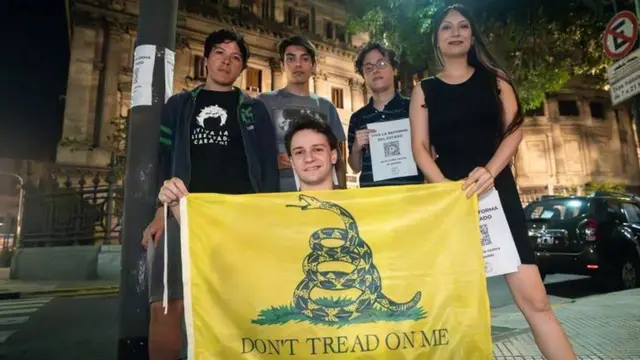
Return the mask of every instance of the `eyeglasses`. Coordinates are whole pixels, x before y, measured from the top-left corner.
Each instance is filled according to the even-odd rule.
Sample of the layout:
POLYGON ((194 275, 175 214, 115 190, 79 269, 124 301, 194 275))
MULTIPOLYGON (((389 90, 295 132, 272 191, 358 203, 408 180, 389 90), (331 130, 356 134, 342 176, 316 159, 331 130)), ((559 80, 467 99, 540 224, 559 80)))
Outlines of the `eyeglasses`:
POLYGON ((378 69, 382 69, 386 68, 389 64, 389 61, 382 59, 373 64, 369 63, 362 65, 362 69, 364 73, 369 73, 373 71, 374 67, 378 69))

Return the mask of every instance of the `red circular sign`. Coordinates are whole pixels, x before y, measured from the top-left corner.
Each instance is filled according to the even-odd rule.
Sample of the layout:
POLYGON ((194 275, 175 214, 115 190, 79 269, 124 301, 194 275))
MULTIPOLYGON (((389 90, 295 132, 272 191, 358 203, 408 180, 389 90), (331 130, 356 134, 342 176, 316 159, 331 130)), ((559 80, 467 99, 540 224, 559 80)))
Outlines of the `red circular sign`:
POLYGON ((638 36, 638 23, 635 14, 629 11, 623 11, 618 13, 611 19, 606 28, 603 37, 603 44, 604 50, 607 56, 613 59, 619 59, 625 57, 635 46, 638 36))

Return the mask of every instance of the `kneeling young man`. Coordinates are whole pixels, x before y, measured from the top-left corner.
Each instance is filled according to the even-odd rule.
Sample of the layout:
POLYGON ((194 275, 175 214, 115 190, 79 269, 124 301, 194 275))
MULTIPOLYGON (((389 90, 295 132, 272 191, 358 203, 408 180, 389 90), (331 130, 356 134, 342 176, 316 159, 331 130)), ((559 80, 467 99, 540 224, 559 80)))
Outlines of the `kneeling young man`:
POLYGON ((298 178, 301 191, 332 190, 337 187, 333 182, 333 170, 338 160, 338 140, 328 123, 308 114, 300 114, 290 125, 285 135, 285 148, 289 157, 294 175, 298 178))

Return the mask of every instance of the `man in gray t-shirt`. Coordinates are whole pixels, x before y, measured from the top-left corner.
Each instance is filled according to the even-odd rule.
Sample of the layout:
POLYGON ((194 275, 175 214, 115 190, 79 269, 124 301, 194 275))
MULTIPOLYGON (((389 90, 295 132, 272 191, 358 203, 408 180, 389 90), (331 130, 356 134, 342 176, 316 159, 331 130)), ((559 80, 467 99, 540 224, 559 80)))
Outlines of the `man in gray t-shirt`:
MULTIPOLYGON (((287 78, 287 84, 285 88, 271 92, 260 94, 258 97, 266 106, 274 123, 279 151, 280 185, 281 191, 297 191, 296 182, 286 150, 284 137, 291 121, 301 113, 308 113, 327 122, 341 144, 346 141, 346 136, 335 106, 328 100, 309 91, 310 78, 316 67, 316 51, 314 45, 304 38, 299 36, 295 36, 284 40, 280 45, 279 50, 281 61, 281 66, 287 78)), ((340 188, 346 188, 346 166, 340 155, 336 169, 336 173, 340 188)))

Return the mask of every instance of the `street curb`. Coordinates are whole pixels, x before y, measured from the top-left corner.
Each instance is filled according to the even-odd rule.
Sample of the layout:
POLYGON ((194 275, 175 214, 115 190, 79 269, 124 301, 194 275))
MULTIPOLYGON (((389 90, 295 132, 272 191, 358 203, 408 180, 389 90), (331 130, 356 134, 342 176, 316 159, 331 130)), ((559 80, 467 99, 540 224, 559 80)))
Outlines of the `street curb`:
POLYGON ((117 294, 119 291, 119 286, 104 286, 100 287, 78 288, 69 288, 34 291, 12 292, 0 292, 0 300, 16 299, 36 297, 47 297, 51 296, 60 297, 73 297, 97 295, 102 295, 117 294))

